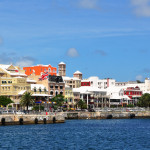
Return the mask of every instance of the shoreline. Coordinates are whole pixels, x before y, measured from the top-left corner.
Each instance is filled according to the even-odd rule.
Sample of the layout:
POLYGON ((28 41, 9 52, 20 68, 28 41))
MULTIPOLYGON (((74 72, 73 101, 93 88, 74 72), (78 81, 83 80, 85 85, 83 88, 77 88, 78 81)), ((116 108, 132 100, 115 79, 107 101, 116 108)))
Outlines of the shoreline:
POLYGON ((27 114, 23 115, 9 114, 0 115, 0 126, 9 125, 22 125, 39 124, 48 124, 61 123, 65 123, 65 120, 67 120, 80 119, 78 120, 87 119, 94 119, 98 120, 105 119, 149 119, 150 117, 150 111, 145 111, 143 112, 64 112, 52 113, 48 115, 43 115, 27 114))

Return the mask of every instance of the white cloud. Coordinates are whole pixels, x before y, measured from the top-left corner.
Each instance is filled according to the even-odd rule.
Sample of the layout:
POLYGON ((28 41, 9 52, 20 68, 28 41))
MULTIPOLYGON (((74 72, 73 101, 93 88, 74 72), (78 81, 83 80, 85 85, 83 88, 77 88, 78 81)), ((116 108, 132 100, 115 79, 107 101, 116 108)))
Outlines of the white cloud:
POLYGON ((137 75, 136 78, 136 80, 138 80, 142 81, 143 80, 143 76, 141 75, 137 75))
POLYGON ((134 7, 134 12, 137 16, 150 17, 150 0, 131 0, 131 2, 134 7))
POLYGON ((79 7, 87 9, 99 9, 98 4, 98 0, 79 0, 79 7))
POLYGON ((21 57, 15 64, 16 66, 25 67, 32 66, 34 63, 34 59, 30 57, 21 57))
POLYGON ((79 56, 78 51, 74 48, 70 48, 67 52, 67 56, 71 57, 75 57, 79 56))

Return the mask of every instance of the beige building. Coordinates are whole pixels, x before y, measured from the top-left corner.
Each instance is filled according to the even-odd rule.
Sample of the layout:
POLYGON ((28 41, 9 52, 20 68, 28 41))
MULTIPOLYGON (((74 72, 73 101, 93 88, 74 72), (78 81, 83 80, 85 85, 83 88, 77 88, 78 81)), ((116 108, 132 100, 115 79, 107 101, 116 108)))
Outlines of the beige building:
POLYGON ((16 67, 12 65, 2 65, 1 63, 0 68, 0 84, 1 82, 0 89, 0 95, 9 97, 10 98, 15 102, 12 105, 17 108, 20 106, 20 99, 23 94, 27 91, 31 91, 31 87, 27 80, 27 76, 25 75, 23 70, 22 70, 18 67, 16 67))
POLYGON ((38 79, 42 76, 40 75, 35 75, 34 71, 32 74, 27 77, 32 81, 32 85, 33 84, 37 83, 35 84, 41 84, 45 86, 47 90, 48 88, 48 79, 40 80, 38 79))
POLYGON ((63 77, 63 79, 65 83, 65 85, 70 86, 72 88, 77 88, 81 87, 81 80, 75 77, 63 77))

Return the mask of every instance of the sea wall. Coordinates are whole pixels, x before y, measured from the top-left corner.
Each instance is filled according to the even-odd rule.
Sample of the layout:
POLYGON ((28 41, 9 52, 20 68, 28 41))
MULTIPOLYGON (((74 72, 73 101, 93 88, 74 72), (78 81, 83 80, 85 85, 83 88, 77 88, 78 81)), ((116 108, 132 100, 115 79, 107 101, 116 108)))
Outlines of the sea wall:
POLYGON ((136 118, 150 118, 150 111, 141 111, 143 112, 139 111, 141 112, 64 112, 63 115, 66 119, 120 119, 131 118, 129 119, 136 118))
POLYGON ((65 119, 63 115, 59 114, 43 115, 27 115, 29 114, 23 115, 17 115, 9 114, 11 115, 7 114, 9 115, 0 115, 0 125, 18 125, 33 124, 43 124, 58 123, 64 123, 65 121, 65 119))

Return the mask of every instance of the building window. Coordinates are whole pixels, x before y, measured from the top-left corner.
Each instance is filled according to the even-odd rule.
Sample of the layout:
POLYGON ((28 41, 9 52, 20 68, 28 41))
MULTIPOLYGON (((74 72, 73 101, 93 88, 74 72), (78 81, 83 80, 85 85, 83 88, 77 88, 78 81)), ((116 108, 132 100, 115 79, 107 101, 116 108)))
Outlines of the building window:
POLYGON ((60 86, 60 89, 63 89, 63 86, 60 86))
POLYGON ((63 95, 63 92, 61 90, 60 94, 63 95))
POLYGON ((31 73, 31 68, 30 71, 31 73))
POLYGON ((51 90, 50 95, 53 95, 53 91, 52 92, 51 90))
POLYGON ((49 67, 49 72, 51 72, 51 69, 49 67))
POLYGON ((53 88, 53 85, 50 85, 50 88, 53 88))
POLYGON ((55 89, 58 89, 58 86, 56 84, 55 89))
POLYGON ((34 92, 36 92, 36 88, 34 88, 34 92))
POLYGON ((39 88, 39 92, 41 93, 41 88, 39 88))
POLYGON ((7 84, 7 81, 2 81, 2 84, 7 84))

